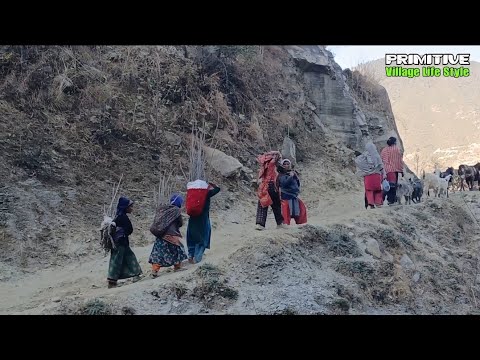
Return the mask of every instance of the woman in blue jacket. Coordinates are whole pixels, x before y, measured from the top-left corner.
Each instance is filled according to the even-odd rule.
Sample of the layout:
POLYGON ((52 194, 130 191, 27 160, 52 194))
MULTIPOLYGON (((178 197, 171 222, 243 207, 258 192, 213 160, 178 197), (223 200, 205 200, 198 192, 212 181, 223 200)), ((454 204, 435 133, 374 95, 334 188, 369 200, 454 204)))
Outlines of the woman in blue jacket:
POLYGON ((280 190, 282 214, 284 220, 284 224, 290 225, 292 217, 295 220, 296 224, 303 224, 307 223, 307 213, 305 205, 298 196, 300 192, 300 180, 296 171, 294 171, 290 159, 283 159, 280 166, 278 168, 279 175, 277 179, 280 190))

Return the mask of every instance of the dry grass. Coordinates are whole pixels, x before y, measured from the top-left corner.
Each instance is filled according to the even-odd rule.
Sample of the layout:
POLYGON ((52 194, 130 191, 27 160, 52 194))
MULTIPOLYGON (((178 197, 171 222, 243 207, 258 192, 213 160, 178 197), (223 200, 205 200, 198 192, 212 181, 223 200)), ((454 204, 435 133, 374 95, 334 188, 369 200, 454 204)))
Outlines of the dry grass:
POLYGON ((115 217, 116 210, 116 206, 118 201, 118 195, 120 187, 122 182, 123 177, 122 173, 117 184, 115 182, 111 189, 111 198, 109 206, 107 207, 106 208, 104 204, 104 211, 103 215, 106 216, 113 218, 115 217))
POLYGON ((77 315, 113 315, 114 313, 112 307, 101 300, 97 299, 95 299, 88 302, 84 305, 78 308, 78 310, 74 313, 77 315))
POLYGON ((176 282, 178 283, 173 283, 173 284, 169 286, 170 291, 172 291, 177 299, 179 300, 184 297, 187 293, 188 289, 186 285, 182 283, 180 283, 176 282))
MULTIPOLYGON (((96 215, 104 210, 104 199, 110 195, 110 180, 123 173, 122 187, 126 195, 143 202, 135 211, 142 220, 152 212, 157 195, 142 199, 144 193, 157 192, 160 174, 167 172, 173 180, 184 176, 187 182, 190 168, 190 135, 194 119, 202 128, 200 136, 205 144, 233 156, 250 168, 256 167, 256 155, 281 146, 284 133, 274 116, 288 112, 292 118, 303 119, 301 106, 291 99, 300 99, 304 90, 298 83, 297 71, 287 53, 279 47, 257 47, 225 48, 220 51, 205 46, 1 46, 0 51, 0 150, 2 154, 1 180, 6 183, 34 179, 46 186, 72 188, 79 192, 78 199, 71 204, 72 226, 87 229, 98 227, 96 215), (168 131, 181 137, 181 144, 169 144, 164 135, 168 131), (85 203, 91 208, 92 212, 84 212, 85 203)), ((301 131, 304 122, 299 121, 302 146, 315 148, 317 144, 305 140, 315 135, 301 131)), ((205 166, 205 176, 215 182, 219 181, 219 174, 213 173, 205 166)), ((52 256, 64 247, 60 241, 52 256)), ((89 245, 89 252, 99 250, 89 245)), ((12 254, 19 250, 11 248, 12 254)))
MULTIPOLYGON (((212 147, 227 145, 232 153, 243 147, 250 147, 250 153, 260 153, 282 141, 282 130, 277 127, 269 109, 273 108, 282 109, 286 107, 279 93, 294 92, 286 86, 281 64, 276 60, 287 61, 286 55, 277 49, 249 46, 211 48, 198 46, 95 46, 47 47, 23 46, 3 48, 0 70, 4 75, 0 83, 1 98, 34 121, 16 120, 15 130, 23 134, 28 123, 27 137, 23 139, 26 146, 40 139, 54 144, 60 151, 74 153, 73 171, 86 171, 92 176, 100 166, 110 165, 111 152, 118 154, 118 162, 125 163, 129 156, 122 156, 126 144, 141 144, 146 151, 155 151, 160 133, 166 130, 176 133, 189 133, 195 120, 201 126, 204 143, 212 147), (235 140, 235 144, 227 144, 215 136, 220 129, 235 140), (55 114, 61 114, 63 119, 55 119, 55 114)), ((179 160, 186 169, 188 165, 181 158, 188 159, 189 145, 184 143, 177 149, 160 148, 162 159, 179 160)), ((140 166, 151 166, 148 162, 135 160, 140 166)), ((113 174, 105 174, 108 179, 113 174)))
POLYGON ((389 100, 383 96, 383 89, 380 84, 382 78, 375 67, 371 65, 371 63, 362 62, 351 70, 346 70, 347 78, 347 82, 352 90, 352 94, 358 103, 362 105, 364 110, 367 109, 374 111, 384 112, 390 105, 385 102, 389 100))
POLYGON ((382 77, 378 72, 375 66, 370 62, 361 62, 355 66, 352 70, 359 73, 360 74, 370 82, 373 84, 379 84, 382 79, 382 77))
POLYGON ((238 297, 238 291, 227 285, 222 272, 219 268, 207 263, 197 269, 197 283, 193 291, 193 295, 202 300, 207 307, 213 307, 222 299, 232 301, 236 300, 238 297))
POLYGON ((154 190, 154 202, 156 207, 162 204, 168 204, 170 197, 172 193, 175 188, 175 182, 170 173, 169 172, 167 176, 167 171, 161 176, 158 187, 158 191, 154 190))

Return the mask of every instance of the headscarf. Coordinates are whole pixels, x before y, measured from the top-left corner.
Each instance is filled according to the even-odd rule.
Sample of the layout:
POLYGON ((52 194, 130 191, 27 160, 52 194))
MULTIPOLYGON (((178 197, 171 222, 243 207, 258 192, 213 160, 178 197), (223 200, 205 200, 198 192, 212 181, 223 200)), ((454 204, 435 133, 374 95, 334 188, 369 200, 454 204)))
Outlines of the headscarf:
POLYGON ((385 175, 383 167, 383 163, 381 158, 374 144, 370 140, 366 145, 366 151, 356 158, 355 162, 358 168, 357 174, 361 176, 365 176, 377 173, 385 175))
POLYGON ((279 174, 284 174, 288 172, 286 171, 290 171, 285 168, 285 167, 284 163, 288 163, 291 167, 291 161, 288 159, 281 159, 278 163, 277 170, 279 174))
POLYGON ((395 145, 397 140, 395 137, 390 137, 387 141, 387 145, 390 146, 395 145))
POLYGON ((117 216, 126 214, 126 209, 134 203, 134 202, 126 197, 120 197, 119 200, 117 207, 117 212, 116 214, 117 216))
POLYGON ((176 207, 181 208, 182 205, 184 201, 183 197, 179 194, 178 193, 174 193, 171 197, 170 200, 170 204, 173 205, 178 206, 176 207))
POLYGON ((366 144, 366 151, 368 152, 372 159, 375 167, 380 166, 384 167, 383 166, 383 163, 379 153, 378 153, 377 149, 374 144, 370 141, 366 144))
POLYGON ((285 165, 285 163, 288 163, 288 165, 292 166, 292 164, 290 160, 288 159, 283 159, 282 161, 281 159, 281 164, 283 168, 285 165))

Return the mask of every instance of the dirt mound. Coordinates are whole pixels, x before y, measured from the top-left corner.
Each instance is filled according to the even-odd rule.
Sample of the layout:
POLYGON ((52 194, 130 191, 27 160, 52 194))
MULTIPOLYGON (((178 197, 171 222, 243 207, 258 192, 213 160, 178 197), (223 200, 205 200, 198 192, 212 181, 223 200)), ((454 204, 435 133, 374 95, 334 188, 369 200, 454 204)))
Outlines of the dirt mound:
POLYGON ((340 224, 326 227, 309 225, 302 228, 255 241, 232 254, 221 266, 230 286, 238 293, 238 300, 222 311, 229 313, 281 314, 357 314, 361 313, 418 314, 463 314, 471 312, 476 306, 476 299, 480 294, 475 278, 478 267, 478 257, 470 255, 475 252, 477 239, 469 237, 476 229, 471 218, 461 206, 461 199, 457 198, 451 202, 433 200, 414 206, 385 209, 380 218, 395 224, 390 227, 380 224, 375 225, 367 221, 361 226, 350 227, 340 224), (368 246, 372 238, 378 243, 380 251, 379 257, 369 255, 368 246), (428 215, 429 225, 416 219, 416 214, 421 213, 428 215), (457 242, 450 236, 454 231, 463 241, 457 242))
MULTIPOLYGON (((31 309, 35 313, 87 313, 108 311, 115 314, 129 313, 144 314, 420 314, 470 314, 476 311, 480 294, 477 226, 471 214, 480 219, 480 206, 472 193, 454 195, 448 200, 431 198, 420 204, 365 210, 360 206, 340 219, 334 212, 335 223, 321 214, 311 217, 311 224, 287 230, 266 230, 259 233, 246 225, 242 227, 243 241, 232 249, 233 243, 221 244, 223 237, 212 240, 220 252, 226 246, 230 250, 218 258, 207 256, 202 266, 187 266, 185 272, 165 272, 156 280, 146 279, 134 284, 127 283, 114 291, 106 289, 82 291, 92 280, 86 279, 80 284, 64 282, 37 293, 37 300, 26 302, 27 292, 22 297, 23 305, 9 309, 31 309), (49 302, 47 294, 62 294, 61 303, 49 302), (109 306, 92 305, 97 300, 109 306), (418 215, 425 214, 427 221, 418 215), (345 221, 353 217, 356 221, 345 221)), ((107 265, 105 260, 95 265, 85 265, 96 273, 107 265)), ((149 248, 140 248, 135 251, 142 258, 148 256, 149 248)), ((102 276, 98 274, 94 277, 104 281, 102 276)), ((231 236, 234 243, 239 240, 231 236)))

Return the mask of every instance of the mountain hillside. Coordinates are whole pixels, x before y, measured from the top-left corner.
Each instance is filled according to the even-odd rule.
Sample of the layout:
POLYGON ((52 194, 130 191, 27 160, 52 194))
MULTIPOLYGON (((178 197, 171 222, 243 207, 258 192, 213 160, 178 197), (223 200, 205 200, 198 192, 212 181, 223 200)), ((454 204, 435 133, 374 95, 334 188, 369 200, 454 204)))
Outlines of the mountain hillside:
MULTIPOLYGON (((320 46, 0 46, 0 266, 0 314, 440 314, 468 314, 478 311, 479 288, 478 226, 474 219, 480 217, 477 192, 457 193, 447 198, 424 198, 422 203, 365 209, 363 179, 355 176, 354 151, 363 151, 368 140, 382 148, 389 136, 396 136, 407 154, 415 151, 402 138, 385 88, 336 64, 331 53, 320 46), (148 258, 155 238, 149 231, 155 212, 155 194, 162 174, 170 174, 174 190, 186 194, 192 127, 196 122, 205 136, 208 153, 206 168, 207 178, 222 189, 211 201, 212 241, 200 265, 185 263, 182 271, 161 268, 158 278, 150 279, 148 258), (264 231, 255 230, 257 203, 257 155, 270 150, 279 150, 294 161, 301 181, 301 196, 308 210, 308 224, 277 229, 270 211, 264 231), (135 200, 134 212, 129 215, 134 229, 129 241, 145 275, 138 281, 120 280, 118 288, 106 288, 108 258, 99 247, 99 227, 111 199, 112 186, 123 175, 120 194, 135 200)), ((411 96, 407 88, 399 95, 411 96)), ((185 244, 186 225, 181 228, 185 244)))
POLYGON ((461 163, 472 165, 480 161, 480 89, 478 85, 480 81, 480 63, 472 61, 470 68, 470 76, 457 78, 449 77, 418 77, 414 78, 392 77, 386 77, 384 58, 360 66, 362 70, 377 80, 387 90, 399 132, 402 136, 406 149, 406 158, 411 168, 415 170, 416 166, 414 159, 415 153, 419 155, 420 168, 432 169, 436 161, 443 168, 450 166, 457 168, 461 163))

